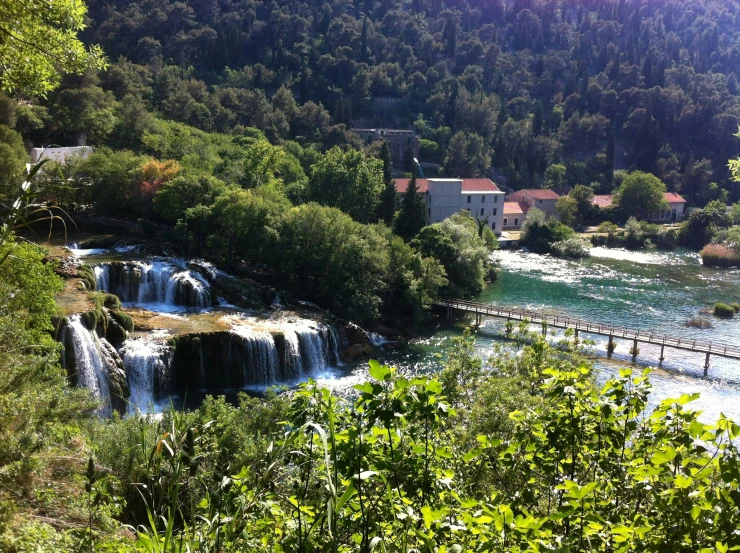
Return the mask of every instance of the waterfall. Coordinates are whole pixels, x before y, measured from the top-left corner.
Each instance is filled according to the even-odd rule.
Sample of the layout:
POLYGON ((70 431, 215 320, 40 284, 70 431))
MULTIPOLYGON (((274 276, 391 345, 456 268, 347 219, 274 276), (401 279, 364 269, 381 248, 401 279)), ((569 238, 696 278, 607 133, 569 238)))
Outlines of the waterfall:
POLYGON ((328 332, 324 329, 317 329, 309 327, 296 331, 300 348, 301 358, 306 372, 308 373, 325 368, 327 364, 328 350, 328 332))
POLYGON ((103 265, 99 265, 92 267, 96 278, 96 286, 97 290, 102 291, 110 291, 110 265, 105 264, 103 265))
POLYGON ((336 327, 333 325, 329 325, 330 339, 330 343, 334 359, 333 360, 336 364, 341 365, 343 364, 341 360, 341 351, 348 347, 349 344, 343 327, 336 327))
POLYGON ((127 379, 131 395, 129 409, 139 412, 149 412, 154 406, 155 401, 168 383, 172 352, 166 344, 140 339, 133 339, 125 342, 120 352, 126 369, 127 379))
POLYGON ((303 373, 303 363, 300 348, 299 338, 296 332, 291 330, 284 330, 285 344, 284 360, 285 377, 300 377, 303 373))
POLYGON ((89 331, 82 323, 80 315, 74 315, 70 319, 65 331, 71 339, 74 350, 78 386, 89 389, 93 396, 104 404, 99 409, 100 415, 107 416, 112 415, 112 410, 107 371, 107 366, 101 351, 101 341, 94 332, 89 331))
POLYGON ((280 360, 274 337, 269 332, 257 331, 242 327, 232 330, 232 336, 237 337, 236 341, 231 340, 228 355, 228 363, 232 368, 232 380, 240 380, 243 385, 258 384, 271 384, 280 380, 279 375, 280 360), (238 378, 234 378, 234 373, 238 374, 238 378))
POLYGON ((131 261, 120 264, 103 263, 94 266, 98 290, 116 294, 123 302, 143 304, 155 303, 200 308, 210 307, 212 303, 210 284, 198 271, 188 269, 169 262, 156 261, 148 262, 131 261))

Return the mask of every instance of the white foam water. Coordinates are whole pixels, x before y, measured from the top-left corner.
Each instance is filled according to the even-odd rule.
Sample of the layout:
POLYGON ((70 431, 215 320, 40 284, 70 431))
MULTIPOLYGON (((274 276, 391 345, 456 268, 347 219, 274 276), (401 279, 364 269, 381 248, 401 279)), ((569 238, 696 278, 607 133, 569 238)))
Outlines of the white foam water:
POLYGON ((82 323, 81 316, 78 314, 71 317, 65 331, 69 333, 74 349, 78 385, 88 389, 94 397, 102 402, 99 412, 103 416, 110 416, 112 412, 111 401, 105 361, 101 353, 100 337, 86 328, 82 323))
POLYGON ((171 349, 165 344, 159 342, 139 338, 126 341, 120 351, 126 370, 127 379, 130 391, 129 406, 129 412, 137 412, 142 413, 153 412, 159 391, 165 387, 169 379, 169 373, 172 355, 171 349))

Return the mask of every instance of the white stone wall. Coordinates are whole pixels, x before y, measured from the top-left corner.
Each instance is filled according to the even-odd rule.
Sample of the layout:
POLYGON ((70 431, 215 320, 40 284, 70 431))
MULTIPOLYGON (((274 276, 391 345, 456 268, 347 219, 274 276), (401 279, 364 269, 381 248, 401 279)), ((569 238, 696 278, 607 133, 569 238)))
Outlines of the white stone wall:
POLYGON ((72 157, 78 156, 86 160, 92 153, 92 147, 88 146, 80 146, 78 147, 44 148, 35 148, 31 149, 31 159, 34 164, 43 159, 53 160, 62 164, 72 157))
POLYGON ((504 192, 462 192, 462 180, 456 179, 430 179, 426 199, 430 224, 439 222, 462 210, 467 210, 475 217, 488 217, 489 226, 493 229, 496 234, 501 234, 503 224, 504 192))

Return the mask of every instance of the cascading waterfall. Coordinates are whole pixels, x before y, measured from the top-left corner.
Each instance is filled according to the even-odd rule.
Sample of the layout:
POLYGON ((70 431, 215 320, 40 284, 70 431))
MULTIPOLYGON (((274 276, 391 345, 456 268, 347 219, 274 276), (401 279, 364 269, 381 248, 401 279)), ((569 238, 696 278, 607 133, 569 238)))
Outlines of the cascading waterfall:
POLYGON ((305 328, 296 331, 298 338, 303 365, 309 373, 326 367, 329 349, 328 336, 328 331, 324 328, 315 329, 313 328, 305 328))
POLYGON ((94 266, 97 289, 115 294, 125 303, 178 305, 196 308, 206 308, 212 305, 210 284, 200 273, 168 262, 156 261, 148 262, 132 261, 119 264, 104 263, 94 266))
POLYGON ((285 338, 284 367, 286 376, 291 377, 300 377, 303 373, 303 361, 301 355, 299 337, 295 331, 286 329, 283 333, 285 338))
POLYGON ((331 325, 327 328, 329 329, 331 346, 332 353, 334 357, 333 361, 339 365, 342 365, 340 352, 347 347, 349 344, 345 331, 342 327, 336 327, 331 325))
POLYGON ((77 375, 77 382, 79 386, 89 389, 93 396, 102 402, 99 413, 104 416, 110 416, 112 412, 111 400, 107 372, 106 362, 101 352, 101 340, 97 335, 86 328, 82 322, 80 315, 75 315, 70 318, 68 325, 65 329, 73 345, 77 375))
POLYGON ((131 395, 129 399, 130 404, 129 409, 137 412, 147 412, 153 409, 156 399, 166 387, 169 380, 169 375, 172 356, 172 351, 166 344, 142 339, 134 339, 126 341, 120 351, 126 370, 127 379, 131 395))

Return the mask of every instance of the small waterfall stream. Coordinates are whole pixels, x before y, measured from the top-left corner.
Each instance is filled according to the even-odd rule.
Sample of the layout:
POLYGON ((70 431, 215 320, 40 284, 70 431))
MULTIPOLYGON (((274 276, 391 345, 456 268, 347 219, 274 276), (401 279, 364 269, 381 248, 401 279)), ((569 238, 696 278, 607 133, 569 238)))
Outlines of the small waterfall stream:
POLYGON ((130 405, 129 411, 148 412, 154 408, 156 400, 160 397, 165 390, 169 380, 172 351, 167 345, 158 342, 142 339, 133 339, 125 342, 120 351, 126 370, 127 379, 131 395, 129 399, 130 405))
POLYGON ((177 264, 160 261, 143 262, 139 261, 129 261, 122 263, 104 263, 93 266, 98 290, 116 294, 124 303, 176 305, 202 309, 212 305, 210 284, 201 274, 184 266, 184 262, 177 264))
POLYGON ((94 397, 102 402, 100 412, 103 417, 112 415, 112 410, 106 362, 101 352, 101 340, 97 335, 86 328, 82 322, 80 315, 75 315, 70 318, 69 323, 65 330, 72 342, 76 364, 76 371, 78 386, 88 388, 94 397))

